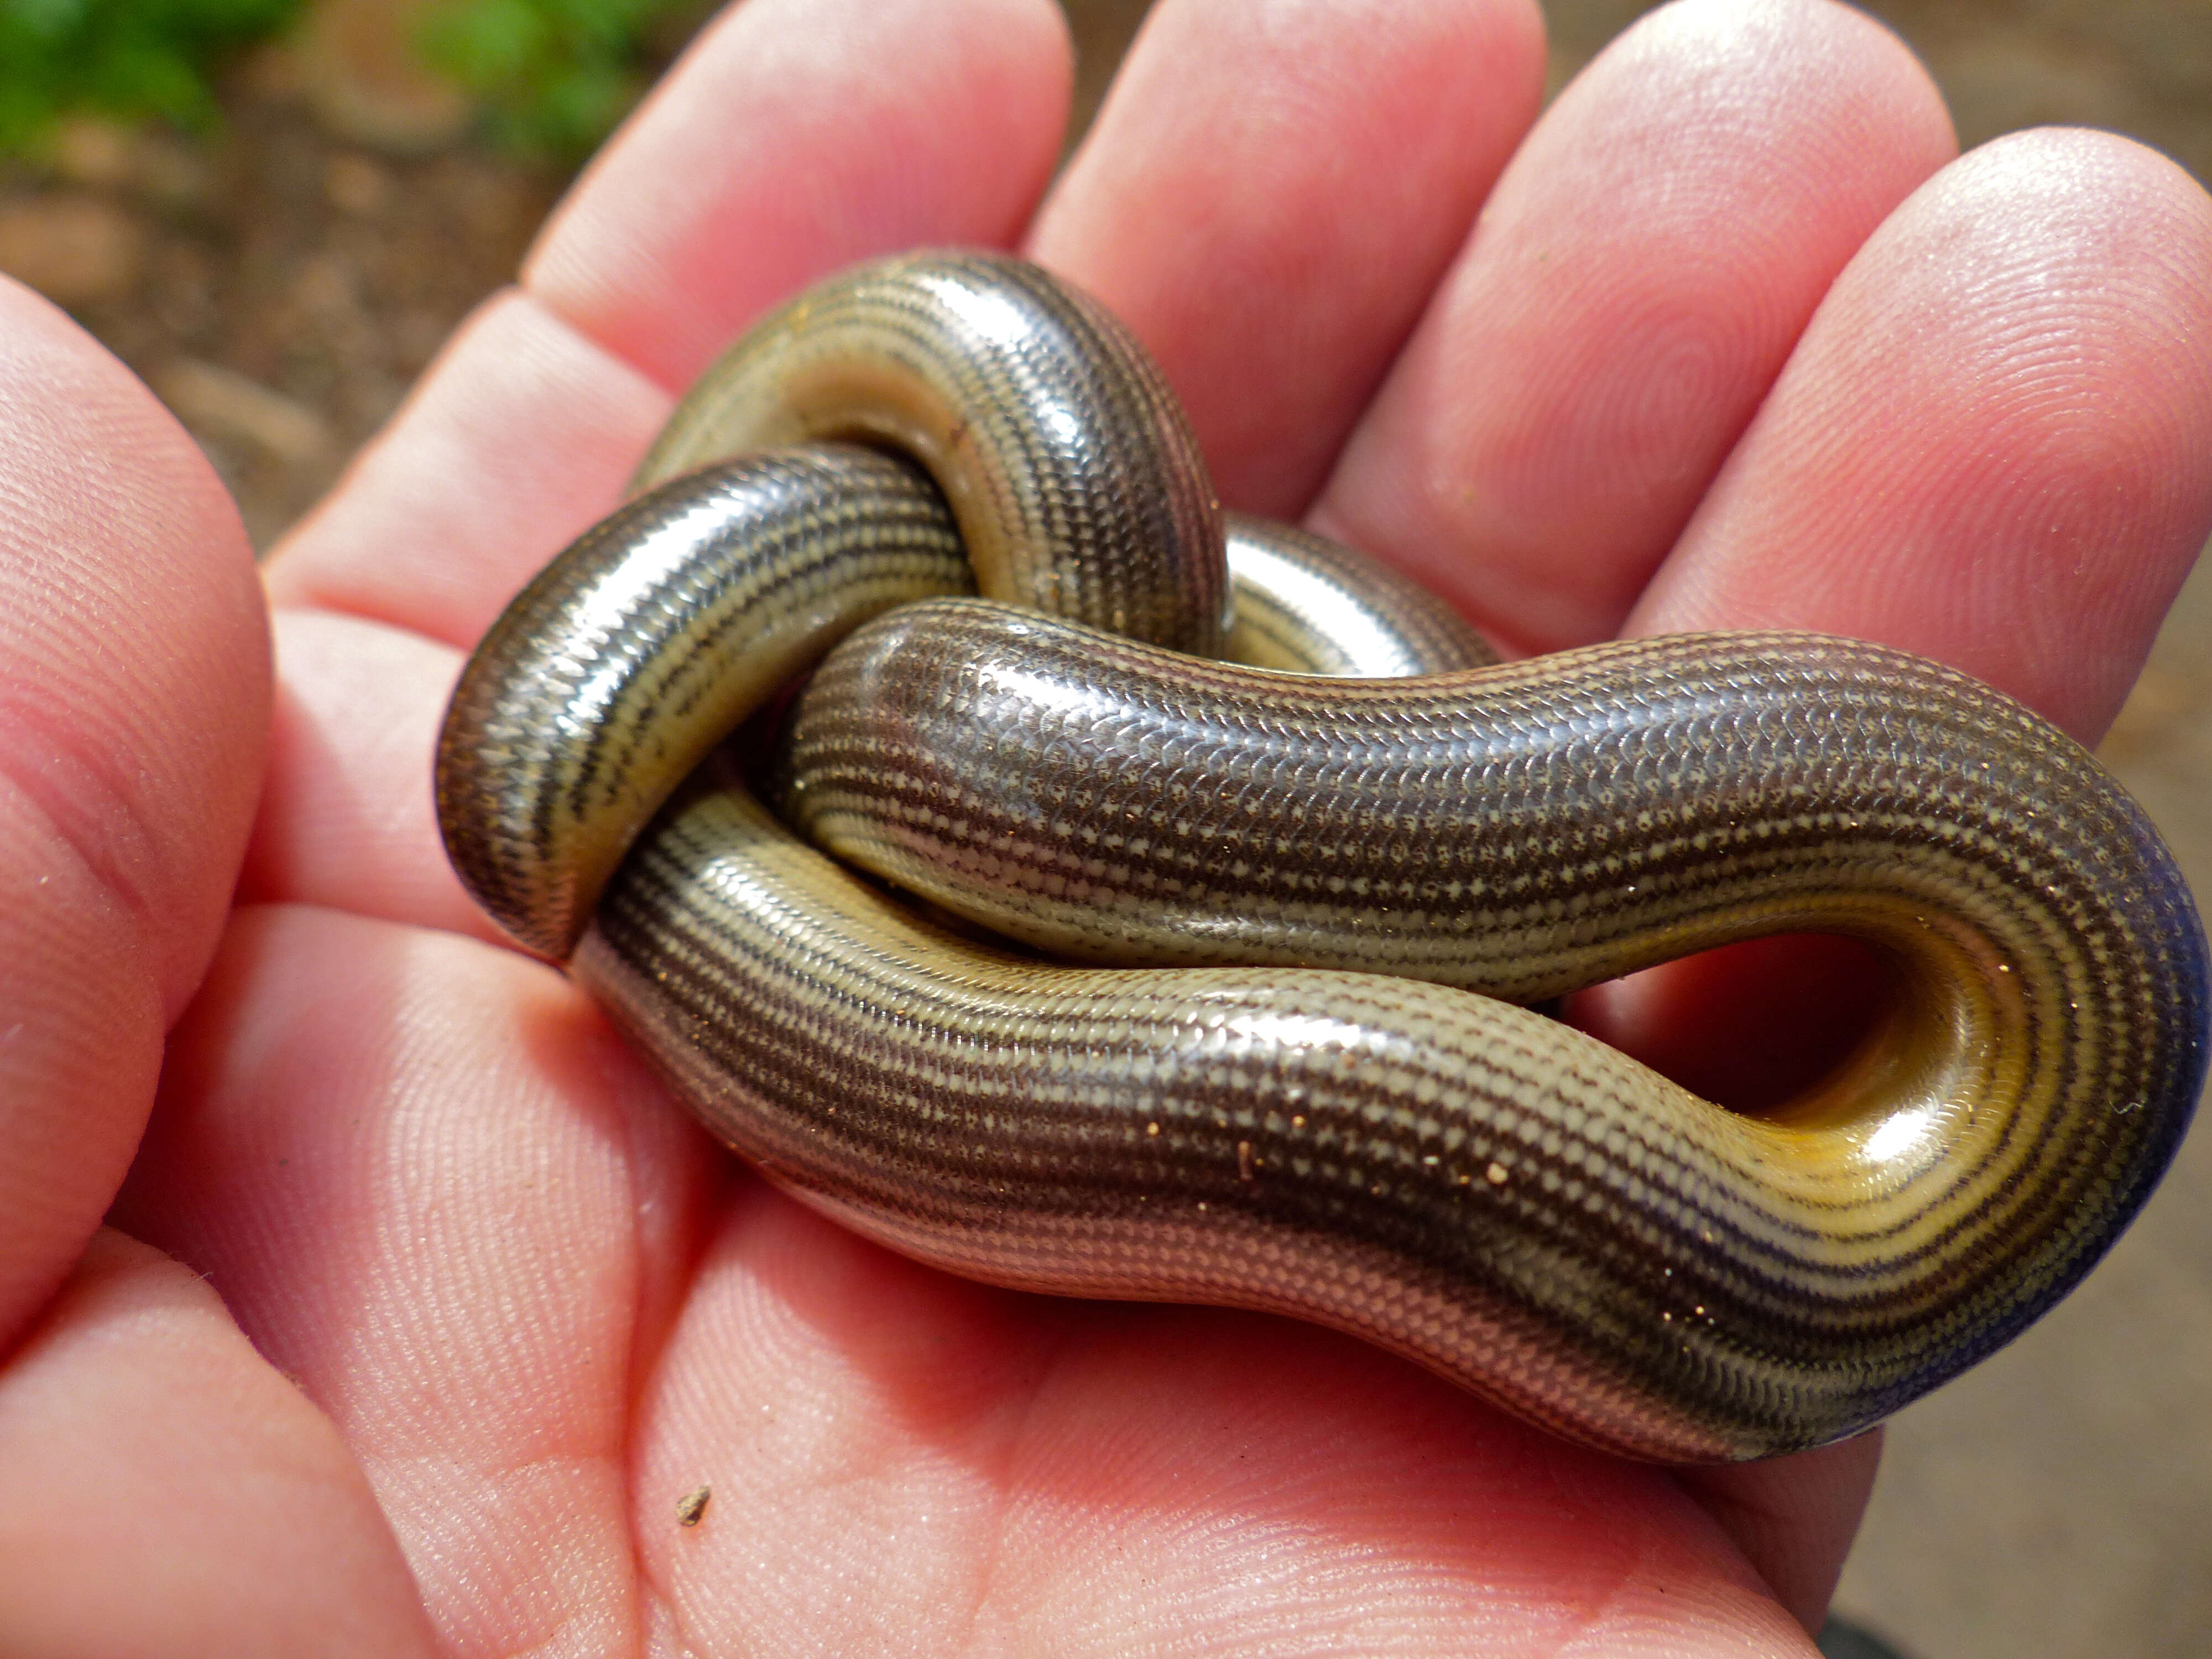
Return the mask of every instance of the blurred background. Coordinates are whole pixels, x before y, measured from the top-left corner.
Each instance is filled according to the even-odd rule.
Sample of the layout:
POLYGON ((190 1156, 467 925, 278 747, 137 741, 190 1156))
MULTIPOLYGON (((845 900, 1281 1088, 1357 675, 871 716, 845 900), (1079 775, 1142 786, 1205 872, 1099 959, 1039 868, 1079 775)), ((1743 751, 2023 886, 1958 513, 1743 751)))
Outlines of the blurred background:
MULTIPOLYGON (((708 15, 708 0, 0 0, 0 266, 69 308, 156 389, 208 452, 264 548, 325 489, 475 302, 505 280, 576 164, 708 15)), ((2198 1133, 2143 1219, 2077 1295, 2008 1351, 1895 1421, 1876 1498, 1838 1597, 1838 1611, 1915 1659, 2203 1659, 2212 1651, 2212 1133, 2198 1133)), ((2027 125, 2077 123, 2125 131, 2212 179, 2212 0, 1886 0, 1869 8, 1911 42, 1948 94, 1965 146, 2027 125)), ((2165 829, 2200 894, 2212 896, 2212 561, 2202 562, 2103 753, 2165 829)), ((1146 0, 1065 0, 1081 54, 1079 131, 1146 11, 1146 0)), ((1633 0, 1550 0, 1554 89, 1647 7, 1633 0)))

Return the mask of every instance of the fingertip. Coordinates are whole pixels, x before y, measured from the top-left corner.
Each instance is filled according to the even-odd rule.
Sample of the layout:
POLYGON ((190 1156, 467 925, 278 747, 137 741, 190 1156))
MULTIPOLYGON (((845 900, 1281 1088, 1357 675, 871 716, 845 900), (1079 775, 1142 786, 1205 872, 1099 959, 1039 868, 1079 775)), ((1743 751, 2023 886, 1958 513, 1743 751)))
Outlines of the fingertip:
POLYGON ((1567 86, 1528 134, 1483 208, 1481 220, 1345 450, 1316 516, 1321 526, 1432 582, 1498 638, 1543 651, 1611 636, 1683 528, 1838 272, 1889 212, 1952 153, 1951 129, 1933 82, 1893 33, 1831 0, 1681 0, 1639 19, 1567 86))
POLYGON ((2145 147, 2107 133, 2054 129, 2011 135, 1960 158, 1905 202, 1838 278, 1765 405, 1631 623, 1638 633, 1718 627, 1800 627, 1875 639, 1950 662, 2013 694, 2087 742, 2103 732, 2135 678, 2166 609, 2212 530, 2212 199, 2176 165, 2145 147))

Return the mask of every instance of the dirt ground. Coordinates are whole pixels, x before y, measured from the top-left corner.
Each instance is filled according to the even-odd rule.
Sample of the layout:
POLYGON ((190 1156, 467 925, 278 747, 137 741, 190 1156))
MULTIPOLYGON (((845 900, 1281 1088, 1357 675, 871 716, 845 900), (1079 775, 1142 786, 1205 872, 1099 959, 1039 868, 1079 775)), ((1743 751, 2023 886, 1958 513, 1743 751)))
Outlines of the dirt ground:
MULTIPOLYGON (((70 129, 49 166, 0 166, 0 264, 67 305, 169 401, 235 492, 257 544, 266 546, 330 483, 354 449, 387 417, 458 319, 508 274, 565 180, 556 172, 460 143, 334 137, 298 53, 260 52, 228 81, 225 131, 206 143, 86 124, 70 129)), ((1919 1659, 2199 1659, 2212 1650, 2212 1136, 2199 1133, 2144 1219, 2078 1295, 2016 1346, 1893 1424, 1884 1476, 1837 1606, 1919 1659)), ((2077 122, 2129 131, 2212 179, 2212 0, 1885 0, 1870 7, 1911 40, 1950 94, 1965 143, 2039 122, 2077 122)), ((2105 753, 2171 838, 2200 894, 2212 895, 2212 561, 2188 588, 2105 753)), ((1079 116, 1086 118, 1145 9, 1143 0, 1066 0, 1085 58, 1079 116)), ((1555 86, 1644 8, 1635 0, 1553 0, 1555 86)))

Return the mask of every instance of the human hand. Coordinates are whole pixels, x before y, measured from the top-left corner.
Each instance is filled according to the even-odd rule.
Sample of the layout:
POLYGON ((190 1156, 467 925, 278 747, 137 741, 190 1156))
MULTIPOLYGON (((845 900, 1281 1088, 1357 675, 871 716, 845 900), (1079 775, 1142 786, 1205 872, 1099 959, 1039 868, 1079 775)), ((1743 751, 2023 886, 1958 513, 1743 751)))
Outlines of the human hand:
POLYGON ((2212 205, 2178 170, 2123 141, 2080 133, 2014 138, 1953 166, 1941 104, 1906 51, 1863 17, 1813 0, 1679 8, 1640 25, 1536 124, 1542 52, 1534 10, 1512 0, 1164 0, 1091 140, 1039 211, 1066 106, 1065 42, 1047 0, 757 0, 724 18, 577 190, 511 291, 465 325, 399 419, 270 567, 280 669, 272 756, 234 913, 221 920, 267 727, 256 605, 236 529, 179 434, 47 310, 16 298, 0 323, 14 521, 0 645, 9 696, 0 1013, 0 1325, 19 1340, 0 1389, 0 1629, 57 1651, 965 1649, 1802 1653, 1863 1501, 1873 1443, 1708 1474, 1627 1466, 1552 1441, 1398 1362, 1325 1332, 1240 1313, 1054 1303, 947 1280, 842 1234, 733 1166, 684 1121, 564 979, 501 947, 447 871, 429 808, 428 751, 459 656, 530 572, 608 506, 675 394, 744 321, 802 283, 858 258, 923 241, 1024 245, 1122 314, 1183 392, 1230 504, 1313 520, 1423 575, 1520 649, 1678 628, 1777 624, 1861 635, 1958 662, 2090 738, 2112 714, 2212 516, 2212 205), (153 1119, 112 1221, 80 1257, 146 1112, 159 1042, 214 957, 171 1040, 153 1119), (678 1496, 710 1482, 698 1528, 677 1527, 678 1496))

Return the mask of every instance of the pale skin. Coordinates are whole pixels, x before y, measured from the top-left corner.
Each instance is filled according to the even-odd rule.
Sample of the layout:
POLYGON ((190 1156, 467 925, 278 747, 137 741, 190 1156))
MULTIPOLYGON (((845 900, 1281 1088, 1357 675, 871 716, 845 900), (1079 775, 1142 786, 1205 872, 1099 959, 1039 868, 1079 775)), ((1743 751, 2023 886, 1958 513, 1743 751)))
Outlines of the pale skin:
MULTIPOLYGON (((860 257, 933 241, 1021 246, 1100 295, 1161 356, 1233 505, 1308 520, 1424 575, 1517 651, 1680 629, 1787 625, 1883 640, 1963 665, 2094 742, 2115 712, 2212 520, 2212 202, 2173 165, 2116 137, 2045 131, 1959 158, 1938 94, 1897 40, 1826 0, 1688 4, 1647 19, 1541 115, 1541 25, 1524 0, 1163 0, 1087 145, 1054 184, 1070 74, 1050 0, 756 0, 723 17, 574 191, 511 288, 466 323, 395 422, 257 579, 234 515, 194 450, 139 386, 40 301, 0 304, 0 1597, 9 1653, 1664 1654, 1805 1656, 1872 1480, 1875 1440, 1719 1474, 1629 1466, 1549 1440, 1407 1365, 1332 1334, 1260 1316, 1045 1302, 952 1281, 850 1237, 763 1185, 692 1130, 559 973, 503 947, 447 873, 428 804, 431 736, 464 651, 525 577, 605 509, 679 391, 732 332, 793 287, 860 257)), ((1590 1017, 1652 1051, 1711 1041, 1713 973, 1612 997, 1590 1017)))

